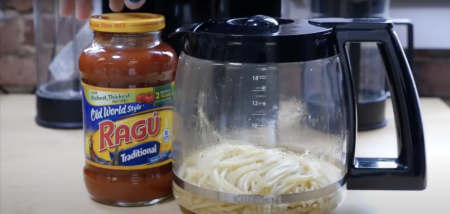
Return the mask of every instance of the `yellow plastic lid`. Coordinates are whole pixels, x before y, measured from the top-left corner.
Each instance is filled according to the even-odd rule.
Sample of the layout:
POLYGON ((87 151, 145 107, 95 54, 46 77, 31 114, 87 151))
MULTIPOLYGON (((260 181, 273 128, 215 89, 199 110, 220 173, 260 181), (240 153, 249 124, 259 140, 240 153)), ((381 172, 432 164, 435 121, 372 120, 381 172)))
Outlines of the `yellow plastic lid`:
POLYGON ((165 26, 165 19, 163 15, 146 13, 111 13, 107 14, 91 16, 89 21, 90 29, 94 31, 116 33, 143 33, 162 30, 165 26))

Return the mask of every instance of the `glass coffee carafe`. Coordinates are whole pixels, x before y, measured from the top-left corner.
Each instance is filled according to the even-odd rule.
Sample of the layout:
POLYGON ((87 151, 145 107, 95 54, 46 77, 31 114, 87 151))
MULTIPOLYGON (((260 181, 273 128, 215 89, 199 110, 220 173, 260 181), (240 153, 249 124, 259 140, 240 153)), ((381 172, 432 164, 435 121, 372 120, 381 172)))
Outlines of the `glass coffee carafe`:
POLYGON ((301 213, 314 214, 329 213, 342 203, 347 189, 370 190, 423 190, 426 186, 424 139, 417 93, 410 69, 402 48, 397 38, 391 21, 382 19, 328 19, 290 20, 258 15, 253 17, 224 20, 212 20, 178 29, 172 36, 183 35, 184 47, 178 64, 174 96, 173 164, 174 180, 174 195, 181 206, 196 213, 234 213, 238 214, 285 213, 301 213), (375 41, 383 57, 391 89, 398 135, 399 156, 393 159, 377 158, 355 158, 356 114, 356 101, 349 61, 345 46, 349 42, 360 42, 375 41))

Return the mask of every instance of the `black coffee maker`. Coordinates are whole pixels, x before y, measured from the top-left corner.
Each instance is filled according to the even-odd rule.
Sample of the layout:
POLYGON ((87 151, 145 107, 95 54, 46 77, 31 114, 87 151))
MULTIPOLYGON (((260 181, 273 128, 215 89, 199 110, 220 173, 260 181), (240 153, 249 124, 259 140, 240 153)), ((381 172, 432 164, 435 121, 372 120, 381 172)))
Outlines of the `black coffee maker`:
MULTIPOLYGON (((385 70, 382 59, 375 42, 367 42, 363 43, 350 43, 346 45, 350 56, 350 60, 358 104, 358 131, 365 131, 377 129, 386 126, 385 111, 385 104, 386 100, 390 95, 388 86, 385 75, 385 70)), ((313 18, 333 17, 354 18, 388 18, 390 4, 390 0, 306 0, 304 1, 309 8, 313 18)), ((413 26, 409 20, 405 19, 392 19, 395 25, 407 25, 407 32, 408 48, 405 52, 411 68, 413 70, 414 59, 413 32, 413 26)))
MULTIPOLYGON (((182 42, 181 38, 168 38, 168 34, 174 31, 179 27, 201 22, 210 19, 245 17, 252 16, 256 14, 263 14, 274 17, 281 17, 281 10, 282 0, 249 0, 241 1, 219 0, 147 0, 141 8, 137 10, 130 10, 126 8, 121 12, 140 12, 161 14, 165 16, 166 26, 162 33, 163 40, 170 44, 175 50, 179 54, 182 48, 182 42)), ((109 6, 109 0, 103 0, 103 13, 110 13, 112 12, 109 6)))

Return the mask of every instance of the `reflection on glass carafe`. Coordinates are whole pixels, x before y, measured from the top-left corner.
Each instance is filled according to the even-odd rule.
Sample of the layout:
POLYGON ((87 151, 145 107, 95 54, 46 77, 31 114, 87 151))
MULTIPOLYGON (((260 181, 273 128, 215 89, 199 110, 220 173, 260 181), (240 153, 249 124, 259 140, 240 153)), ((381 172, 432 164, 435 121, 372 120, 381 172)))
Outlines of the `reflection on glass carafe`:
POLYGON ((342 81, 342 77, 340 73, 339 63, 339 59, 331 60, 325 60, 306 62, 303 67, 302 81, 303 83, 303 95, 306 102, 306 110, 308 113, 308 118, 304 120, 306 124, 314 129, 326 132, 337 134, 342 130, 342 118, 341 101, 344 95, 343 89, 341 87, 342 81))

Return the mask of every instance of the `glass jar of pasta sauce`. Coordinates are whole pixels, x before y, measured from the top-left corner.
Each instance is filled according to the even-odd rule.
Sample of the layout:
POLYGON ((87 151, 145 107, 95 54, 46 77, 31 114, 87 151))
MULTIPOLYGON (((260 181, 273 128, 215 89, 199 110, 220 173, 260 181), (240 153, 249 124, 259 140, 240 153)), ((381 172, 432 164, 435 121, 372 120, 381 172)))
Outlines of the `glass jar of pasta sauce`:
POLYGON ((138 13, 115 13, 90 17, 90 27, 94 32, 94 40, 92 44, 85 48, 79 59, 79 66, 82 83, 85 154, 86 162, 84 170, 84 178, 87 189, 91 198, 100 203, 119 206, 138 206, 154 204, 171 196, 172 170, 172 95, 177 59, 176 54, 172 48, 161 40, 161 31, 165 26, 165 20, 162 15, 138 13))

